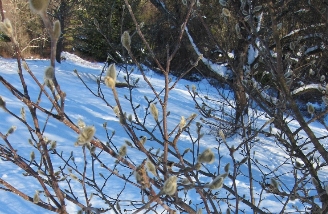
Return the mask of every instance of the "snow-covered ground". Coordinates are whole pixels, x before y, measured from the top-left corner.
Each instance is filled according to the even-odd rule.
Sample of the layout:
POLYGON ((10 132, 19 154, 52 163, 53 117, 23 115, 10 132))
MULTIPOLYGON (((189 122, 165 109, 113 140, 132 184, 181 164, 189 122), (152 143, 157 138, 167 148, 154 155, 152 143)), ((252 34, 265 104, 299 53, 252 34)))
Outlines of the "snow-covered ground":
MULTIPOLYGON (((56 66, 56 75, 62 89, 67 95, 65 109, 68 116, 76 123, 80 118, 88 125, 94 125, 96 129, 96 136, 105 143, 107 139, 103 125, 107 121, 109 132, 116 130, 112 141, 118 148, 129 138, 121 127, 117 118, 112 110, 104 103, 90 93, 88 89, 84 86, 73 71, 75 68, 91 90, 97 91, 97 85, 96 80, 103 67, 102 63, 91 63, 83 60, 72 54, 64 53, 66 60, 56 66)), ((204 93, 210 98, 217 98, 217 92, 204 80, 198 83, 181 80, 170 94, 168 109, 171 113, 169 117, 168 126, 174 127, 179 123, 181 116, 188 117, 193 113, 198 113, 194 103, 185 86, 195 84, 200 93, 204 93)), ((274 175, 282 175, 285 184, 288 184, 288 179, 293 179, 290 168, 281 167, 282 163, 288 159, 287 155, 280 150, 272 139, 259 135, 254 155, 257 160, 262 164, 261 170, 269 171, 277 169, 274 175)), ((46 135, 49 139, 57 141, 57 151, 63 151, 63 156, 68 157, 73 150, 77 166, 83 166, 82 148, 73 146, 78 136, 73 131, 61 124, 50 121, 45 131, 46 135)), ((30 136, 25 127, 14 118, 0 109, 0 131, 5 134, 12 125, 17 126, 17 130, 8 138, 20 154, 29 159, 31 151, 36 150, 27 142, 30 136)), ((0 177, 22 191, 33 197, 35 190, 41 190, 40 186, 31 178, 22 175, 23 171, 13 164, 0 159, 0 177)), ((29 214, 36 213, 50 213, 50 212, 25 201, 14 194, 0 190, 0 214, 19 213, 29 214)), ((152 91, 142 79, 140 72, 136 70, 132 75, 133 79, 141 78, 133 96, 134 102, 141 105, 138 114, 143 115, 146 102, 144 97, 154 98, 152 91)), ((16 60, 0 58, 0 75, 16 87, 21 88, 17 72, 16 60)), ((0 95, 6 102, 7 108, 19 115, 22 104, 13 98, 10 92, 0 83, 0 95)), ((273 213, 280 211, 282 206, 280 199, 263 192, 264 199, 259 207, 265 207, 273 213)), ((43 80, 44 70, 49 64, 49 60, 27 60, 29 66, 39 80, 43 80)), ((151 71, 146 71, 147 75, 157 92, 163 90, 164 80, 162 76, 151 71)), ((122 188, 126 184, 117 178, 111 180, 111 184, 105 188, 109 195, 116 195, 122 188)), ((201 151, 208 147, 217 149, 217 142, 213 136, 208 134, 200 140, 201 151)), ((246 176, 240 176, 238 181, 239 195, 249 195, 249 182, 246 176)), ((128 88, 117 88, 123 108, 127 113, 131 113, 129 102, 124 99, 124 95, 128 95, 128 88)), ((39 89, 25 72, 29 92, 35 100, 39 93, 39 89)), ((120 199, 133 199, 140 200, 140 191, 126 189, 120 199)), ((179 148, 182 152, 192 146, 187 134, 182 134, 179 143, 179 148)), ((131 149, 129 155, 134 163, 140 163, 144 158, 140 152, 131 149)), ((222 157, 222 166, 231 161, 227 148, 221 147, 219 152, 222 157)), ((111 90, 103 86, 104 95, 111 105, 115 105, 111 90)), ((327 134, 318 122, 311 124, 317 135, 323 135, 327 134)), ((72 187, 77 193, 79 197, 83 198, 83 193, 80 183, 72 182, 72 187)), ((235 136, 228 139, 228 145, 236 145, 243 140, 235 136)), ((75 205, 68 203, 68 213, 75 213, 79 210, 75 205)), ((114 166, 114 158, 104 158, 104 162, 110 166, 114 166)), ((94 197, 92 201, 93 206, 101 206, 103 202, 94 197)), ((262 116, 258 118, 259 127, 269 119, 262 116)), ((328 180, 328 170, 320 172, 324 180, 328 180)), ((185 198, 194 199, 193 191, 189 191, 185 198)), ((254 213, 247 206, 240 203, 247 213, 254 213)), ((293 204, 299 205, 298 201, 288 203, 287 210, 291 209, 293 204)), ((155 121, 149 120, 145 125, 150 127, 155 125, 155 121)), ((117 80, 122 81, 124 73, 120 72, 117 80)), ((254 192, 260 193, 262 189, 257 185, 254 192)), ((254 176, 260 176, 262 172, 254 170, 254 176)), ((232 182, 228 179, 224 185, 231 186, 232 182)), ((236 159, 240 161, 243 157, 236 153, 236 159)), ((246 165, 240 168, 247 174, 247 169, 246 165)), ((55 168, 61 163, 55 158, 55 168)), ((95 168, 101 172, 101 166, 96 164, 95 168)), ((215 170, 216 166, 208 166, 209 170, 215 170)), ((295 123, 290 125, 296 129, 299 125, 295 123)), ((203 178, 205 182, 211 182, 210 178, 203 178)), ((50 108, 49 104, 41 102, 46 107, 50 108)), ((227 205, 222 204, 222 210, 226 209, 227 205)), ((96 178, 101 181, 101 177, 97 173, 96 178)), ((223 190, 219 193, 225 195, 227 191, 223 190)), ((41 122, 47 119, 40 116, 41 122)), ((145 145, 148 149, 153 145, 145 145)), ((178 194, 183 196, 183 190, 178 194)), ((1 139, 0 144, 5 144, 1 139)), ((127 169, 126 176, 130 173, 127 169)), ((125 174, 124 170, 119 173, 125 174)), ((62 187, 67 187, 64 183, 62 187)), ((155 149, 160 148, 156 145, 155 149)))

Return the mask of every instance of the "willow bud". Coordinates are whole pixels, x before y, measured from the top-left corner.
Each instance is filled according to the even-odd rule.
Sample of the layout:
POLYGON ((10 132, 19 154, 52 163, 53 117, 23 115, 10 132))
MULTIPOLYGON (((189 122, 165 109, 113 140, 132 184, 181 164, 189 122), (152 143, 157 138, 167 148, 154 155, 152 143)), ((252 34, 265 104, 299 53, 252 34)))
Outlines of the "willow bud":
POLYGON ((215 156, 213 152, 212 153, 211 149, 207 148, 209 149, 207 149, 201 153, 198 157, 198 162, 201 163, 210 163, 210 164, 214 162, 215 158, 215 156))
POLYGON ((181 130, 185 127, 186 123, 185 117, 183 116, 181 116, 181 119, 179 125, 180 130, 181 130))
POLYGON ((121 147, 118 152, 119 156, 123 157, 126 156, 127 152, 127 147, 128 146, 125 145, 121 146, 121 147))
POLYGON ((1 21, 0 24, 0 31, 4 32, 7 36, 11 37, 13 33, 13 29, 11 23, 9 19, 5 18, 2 23, 1 21))
POLYGON ((208 186, 209 189, 218 189, 222 188, 223 184, 223 180, 224 180, 222 176, 217 176, 208 186))
POLYGON ((53 34, 56 39, 58 39, 60 37, 61 33, 61 25, 59 20, 57 20, 54 22, 53 29, 53 34))
POLYGON ((147 137, 146 136, 142 136, 140 139, 140 143, 144 145, 147 140, 147 137))
POLYGON ((83 145, 90 142, 92 139, 94 135, 96 130, 94 126, 89 126, 85 128, 84 128, 78 137, 77 143, 81 145, 83 145))
POLYGON ((150 172, 155 176, 157 176, 156 168, 154 164, 150 161, 149 160, 146 162, 146 166, 149 172, 150 172))
POLYGON ((175 194, 175 193, 177 189, 177 176, 172 176, 170 177, 166 180, 162 189, 162 192, 167 195, 168 195, 172 196, 171 195, 175 194))
POLYGON ((153 117, 157 122, 158 120, 158 110, 155 104, 153 103, 151 103, 150 106, 150 111, 153 117))
POLYGON ((129 35, 128 31, 124 31, 124 32, 121 37, 121 42, 124 48, 128 51, 130 51, 131 39, 130 35, 129 35))
POLYGON ((313 105, 309 103, 307 106, 307 109, 308 113, 312 115, 313 113, 314 115, 315 109, 313 105))
POLYGON ((55 74, 54 69, 54 67, 53 66, 49 66, 45 69, 44 76, 44 80, 48 79, 51 80, 53 79, 55 74))
POLYGON ((37 202, 38 204, 40 200, 39 195, 39 191, 35 191, 35 193, 33 197, 33 203, 37 204, 37 202))
POLYGON ((29 0, 30 7, 32 11, 38 14, 40 14, 46 12, 47 8, 49 4, 49 0, 29 0))

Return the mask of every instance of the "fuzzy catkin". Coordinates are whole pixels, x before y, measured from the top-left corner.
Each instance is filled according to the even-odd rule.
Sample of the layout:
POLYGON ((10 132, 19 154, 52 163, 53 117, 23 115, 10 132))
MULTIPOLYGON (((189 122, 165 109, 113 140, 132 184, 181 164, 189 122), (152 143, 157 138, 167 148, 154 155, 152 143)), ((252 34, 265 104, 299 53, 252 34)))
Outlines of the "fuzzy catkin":
POLYGON ((150 161, 149 160, 146 162, 146 166, 149 172, 150 172, 155 176, 157 176, 156 168, 154 164, 150 161))
POLYGON ((168 195, 172 196, 171 195, 175 194, 175 193, 177 189, 177 176, 172 176, 170 177, 166 180, 162 189, 162 192, 167 195, 168 195))
POLYGON ((33 197, 33 203, 37 204, 37 202, 38 204, 40 200, 39 196, 39 192, 37 191, 35 191, 35 193, 33 197))
POLYGON ((89 126, 85 128, 84 128, 80 135, 78 137, 78 141, 77 141, 78 143, 83 145, 91 141, 94 135, 96 130, 94 126, 89 126))
POLYGON ((51 80, 53 79, 55 74, 54 72, 54 68, 53 66, 49 66, 45 69, 44 76, 44 80, 48 79, 51 80))
POLYGON ((147 140, 147 138, 148 137, 145 136, 141 137, 140 142, 140 143, 144 145, 147 140))
POLYGON ((118 155, 122 157, 126 156, 127 152, 127 146, 126 145, 122 145, 124 146, 120 146, 122 147, 120 148, 118 154, 120 154, 118 155))
POLYGON ((150 106, 150 111, 153 117, 157 122, 158 120, 158 110, 155 104, 153 103, 151 103, 150 106))
POLYGON ((186 123, 185 117, 183 116, 181 116, 181 119, 179 125, 180 130, 181 130, 185 127, 186 123))
POLYGON ((7 36, 11 37, 13 32, 13 29, 11 23, 9 19, 6 18, 2 21, 4 22, 0 22, 0 31, 4 32, 7 36))
POLYGON ((113 63, 110 65, 109 66, 107 70, 106 75, 107 76, 113 79, 114 82, 116 82, 116 73, 117 75, 115 63, 113 63))
POLYGON ((121 37, 121 42, 124 48, 128 51, 130 51, 131 39, 130 35, 129 35, 128 31, 124 31, 124 32, 121 37))
POLYGON ((54 22, 53 29, 53 34, 56 39, 58 39, 60 37, 61 33, 61 25, 59 20, 57 20, 54 22))
POLYGON ((209 186, 209 189, 218 189, 222 188, 223 184, 223 182, 224 178, 222 176, 218 176, 209 184, 208 188, 209 186))
POLYGON ((44 12, 46 12, 47 8, 49 4, 50 0, 29 0, 30 7, 33 12, 40 14, 44 12))
POLYGON ((210 163, 210 164, 214 162, 215 158, 215 156, 213 152, 212 153, 211 149, 207 148, 209 149, 204 150, 198 157, 198 162, 201 163, 210 163))

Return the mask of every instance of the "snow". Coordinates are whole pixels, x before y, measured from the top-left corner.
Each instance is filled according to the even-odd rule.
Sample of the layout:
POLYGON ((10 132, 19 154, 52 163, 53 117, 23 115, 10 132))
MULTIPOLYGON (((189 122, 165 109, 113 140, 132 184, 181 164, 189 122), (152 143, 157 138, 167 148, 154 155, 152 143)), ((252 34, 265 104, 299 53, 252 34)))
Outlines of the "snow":
MULTIPOLYGON (((216 64, 218 63, 214 63, 209 59, 208 59, 203 56, 201 60, 210 70, 216 73, 225 78, 226 78, 232 75, 231 70, 227 69, 227 66, 223 64, 224 65, 216 64)), ((201 53, 198 48, 194 42, 192 37, 189 32, 187 27, 185 27, 185 31, 189 39, 189 40, 193 47, 197 55, 201 55, 201 53)), ((234 56, 233 53, 228 53, 228 54, 230 58, 234 56)))
MULTIPOLYGON (((104 64, 88 62, 72 54, 64 52, 63 56, 67 59, 56 65, 56 75, 62 89, 67 94, 65 110, 74 123, 79 119, 83 119, 86 124, 96 126, 96 137, 103 142, 107 141, 103 123, 107 121, 109 134, 115 130, 115 134, 111 142, 118 148, 129 138, 120 125, 118 119, 110 108, 89 92, 77 77, 73 70, 76 69, 81 77, 93 91, 97 91, 97 85, 96 81, 104 64)), ((290 168, 285 168, 283 163, 289 161, 289 156, 281 150, 273 139, 260 134, 255 143, 253 158, 260 162, 254 169, 253 174, 257 180, 261 180, 262 173, 269 173, 273 170, 276 175, 280 175, 284 183, 293 182, 293 177, 290 168)), ((187 118, 193 113, 198 113, 194 103, 185 86, 196 84, 197 90, 200 94, 206 94, 209 99, 218 99, 217 91, 204 80, 194 83, 182 79, 170 93, 168 108, 171 112, 168 123, 168 127, 174 127, 179 123, 181 116, 187 118)), ((76 164, 81 168, 84 162, 80 147, 74 147, 78 135, 65 126, 50 120, 45 133, 48 138, 57 141, 57 152, 63 152, 63 156, 68 157, 73 150, 76 164)), ((8 138, 18 150, 20 155, 28 159, 31 151, 35 151, 36 159, 40 158, 37 152, 28 142, 29 134, 20 122, 0 109, 0 131, 4 133, 13 125, 17 126, 17 130, 8 138)), ((24 176, 22 170, 9 162, 0 159, 0 177, 7 181, 20 190, 33 197, 35 190, 41 190, 40 186, 33 178, 24 176)), ((24 200, 16 195, 0 190, 0 214, 14 214, 51 213, 24 200)), ((143 80, 140 72, 136 69, 131 76, 135 79, 140 78, 138 86, 133 93, 133 103, 142 105, 136 112, 140 118, 145 116, 144 110, 147 104, 145 96, 151 99, 155 98, 150 89, 143 80)), ((16 87, 20 88, 15 60, 0 58, 0 75, 16 87)), ((280 212, 282 205, 277 198, 265 192, 265 198, 261 198, 260 208, 265 207, 273 212, 280 212)), ((10 92, 0 83, 0 95, 6 102, 8 108, 18 114, 22 105, 13 99, 10 92)), ((43 71, 49 65, 49 60, 26 60, 29 66, 39 80, 43 80, 43 71)), ((111 183, 106 185, 104 192, 115 198, 125 184, 121 179, 111 176, 111 183)), ((205 135, 200 141, 200 152, 209 147, 217 153, 218 143, 205 127, 205 135)), ((122 211, 125 207, 124 200, 140 200, 140 191, 128 185, 120 198, 122 211)), ((163 89, 164 77, 151 71, 147 72, 147 76, 158 93, 163 89)), ((245 194, 248 201, 249 187, 249 181, 247 176, 239 175, 237 182, 240 196, 245 194)), ((129 91, 126 87, 118 89, 123 110, 132 114, 130 103, 124 99, 124 95, 128 95, 129 91)), ((192 147, 189 136, 184 132, 178 143, 180 152, 192 147)), ((129 148, 128 152, 132 162, 139 165, 144 159, 142 153, 129 148)), ((224 66, 212 63, 207 59, 203 59, 212 69, 221 75, 227 75, 228 70, 224 66)), ((226 163, 231 162, 228 149, 220 146, 219 152, 222 157, 220 171, 226 163)), ((72 180, 71 185, 83 204, 84 193, 79 182, 72 180)), ((35 96, 39 93, 39 89, 24 71, 30 93, 35 96)), ((257 114, 251 113, 255 115, 251 119, 257 118, 258 123, 255 128, 261 127, 268 119, 262 111, 257 114)), ((319 137, 327 134, 319 123, 315 122, 310 125, 319 137)), ((235 135, 227 139, 227 144, 238 146, 243 140, 240 136, 235 135)), ((115 160, 107 155, 101 154, 101 158, 106 166, 113 167, 115 160)), ((195 204, 200 201, 194 190, 190 190, 185 197, 188 201, 192 199, 195 204)), ((101 185, 104 180, 97 173, 105 172, 98 162, 95 166, 97 182, 101 185)), ((111 105, 115 105, 111 91, 103 86, 104 95, 111 105)), ((80 209, 72 203, 67 202, 68 213, 75 213, 80 209)), ((258 204, 260 198, 261 186, 255 184, 254 189, 256 193, 255 196, 258 204)), ((93 206, 100 207, 105 204, 95 196, 92 200, 93 206)), ((119 173, 129 177, 131 171, 121 166, 119 173)), ((289 202, 286 209, 293 211, 292 205, 300 206, 300 201, 289 202)), ((318 172, 324 179, 328 181, 328 169, 318 172)), ((60 165, 60 158, 53 158, 56 171, 60 165)), ((155 125, 155 121, 149 118, 145 125, 151 127, 155 125)), ((290 122, 291 130, 295 130, 300 126, 295 122, 290 122)), ((241 203, 241 207, 245 209, 245 213, 254 213, 247 206, 241 203)), ((218 170, 217 166, 206 164, 207 168, 212 171, 218 170)), ((157 145, 146 144, 146 148, 163 149, 157 145)), ((199 175, 203 182, 210 182, 212 179, 199 175)), ((247 165, 241 165, 240 170, 247 174, 247 165)), ((239 162, 244 156, 237 153, 235 157, 239 162)), ((123 81, 124 71, 119 73, 118 79, 123 81)), ((222 190, 218 192, 221 197, 226 196, 226 191, 222 190)), ((228 179, 224 184, 230 187, 233 183, 228 179)), ((191 152, 184 156, 191 161, 191 152)), ((40 101, 43 106, 50 107, 48 103, 40 101)), ((40 121, 46 121, 44 115, 40 115, 40 121)), ((68 187, 66 183, 61 183, 63 189, 68 187)), ((280 132, 273 127, 271 132, 280 132)), ((178 195, 184 197, 183 190, 178 195)), ((269 131, 269 125, 263 129, 269 131)), ((222 204, 222 208, 227 209, 226 205, 222 204)), ((187 28, 186 32, 192 41, 187 28)), ((140 136, 147 133, 139 132, 140 136)), ((0 139, 0 145, 5 143, 0 139)), ((79 176, 73 169, 73 174, 79 176)), ((92 175, 88 169, 87 175, 92 175)), ((124 68, 117 67, 118 71, 124 68)), ((95 191, 89 188, 90 193, 95 191)), ((42 195, 41 200, 46 200, 42 195)), ((198 48, 194 45, 196 52, 198 48)), ((159 208, 158 213, 163 209, 159 208)))

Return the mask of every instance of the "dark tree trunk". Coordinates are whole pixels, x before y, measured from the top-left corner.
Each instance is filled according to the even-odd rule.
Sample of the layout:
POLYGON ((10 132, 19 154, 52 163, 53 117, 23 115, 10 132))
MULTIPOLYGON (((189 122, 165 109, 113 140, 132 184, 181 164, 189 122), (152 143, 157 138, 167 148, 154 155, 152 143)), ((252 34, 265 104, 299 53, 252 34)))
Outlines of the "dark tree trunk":
POLYGON ((59 21, 61 25, 61 31, 62 33, 58 40, 57 45, 56 57, 56 61, 59 63, 61 63, 61 53, 64 49, 64 36, 63 36, 65 32, 65 19, 67 15, 68 10, 68 6, 65 0, 61 1, 60 5, 56 14, 55 15, 56 17, 59 21))

